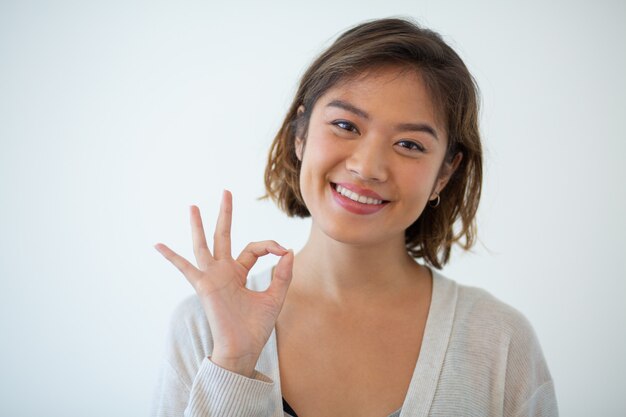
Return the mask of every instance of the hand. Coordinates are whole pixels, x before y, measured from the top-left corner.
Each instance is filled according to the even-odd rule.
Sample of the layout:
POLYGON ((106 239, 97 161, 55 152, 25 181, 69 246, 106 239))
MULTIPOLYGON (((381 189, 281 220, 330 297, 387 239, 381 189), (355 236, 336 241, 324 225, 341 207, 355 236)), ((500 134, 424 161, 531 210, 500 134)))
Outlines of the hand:
POLYGON ((191 205, 190 212, 194 253, 198 268, 160 242, 155 247, 161 254, 179 269, 194 288, 200 300, 210 326, 214 342, 214 347, 211 357, 213 362, 222 367, 249 377, 253 375, 255 366, 262 350, 270 336, 282 307, 291 280, 294 254, 273 241, 256 242, 248 244, 235 261, 231 255, 232 194, 224 190, 214 238, 213 255, 207 245, 199 209, 191 205), (274 271, 274 277, 268 289, 261 292, 249 290, 245 286, 248 273, 259 257, 272 253, 281 257, 274 271))

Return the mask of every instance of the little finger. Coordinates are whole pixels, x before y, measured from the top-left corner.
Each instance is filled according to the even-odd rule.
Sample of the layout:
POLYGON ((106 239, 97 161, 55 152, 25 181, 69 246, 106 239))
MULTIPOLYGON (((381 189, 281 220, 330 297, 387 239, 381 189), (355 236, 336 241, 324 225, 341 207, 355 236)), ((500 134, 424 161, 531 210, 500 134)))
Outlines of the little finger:
POLYGON ((165 245, 161 243, 159 243, 154 246, 156 250, 160 253, 178 269, 179 269, 194 288, 197 280, 198 269, 189 262, 184 258, 176 253, 165 245))

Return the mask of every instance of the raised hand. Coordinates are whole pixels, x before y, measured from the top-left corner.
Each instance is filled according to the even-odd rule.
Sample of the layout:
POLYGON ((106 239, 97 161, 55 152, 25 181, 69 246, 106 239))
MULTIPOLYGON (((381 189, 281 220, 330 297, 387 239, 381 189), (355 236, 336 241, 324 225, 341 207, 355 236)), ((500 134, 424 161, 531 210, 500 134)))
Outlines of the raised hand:
POLYGON ((274 241, 253 242, 247 245, 236 260, 231 257, 232 194, 224 190, 215 233, 213 253, 208 248, 199 209, 195 206, 190 207, 190 214, 194 253, 197 263, 197 267, 161 243, 154 246, 161 254, 179 269, 194 288, 201 302, 210 326, 214 342, 214 348, 210 360, 224 368, 249 377, 253 375, 256 363, 274 327, 285 298, 291 280, 294 255, 274 241), (273 279, 268 289, 261 292, 249 290, 245 286, 249 271, 259 258, 270 253, 281 257, 274 271, 273 279))

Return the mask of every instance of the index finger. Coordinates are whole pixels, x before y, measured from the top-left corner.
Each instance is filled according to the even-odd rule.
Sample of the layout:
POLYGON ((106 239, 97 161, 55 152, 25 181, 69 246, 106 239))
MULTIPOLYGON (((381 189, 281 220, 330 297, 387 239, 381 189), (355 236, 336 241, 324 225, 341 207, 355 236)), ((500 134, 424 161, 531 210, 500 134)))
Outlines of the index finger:
POLYGON ((213 251, 215 259, 226 259, 231 257, 231 234, 232 212, 232 195, 229 190, 224 190, 216 227, 214 235, 214 251, 213 251))

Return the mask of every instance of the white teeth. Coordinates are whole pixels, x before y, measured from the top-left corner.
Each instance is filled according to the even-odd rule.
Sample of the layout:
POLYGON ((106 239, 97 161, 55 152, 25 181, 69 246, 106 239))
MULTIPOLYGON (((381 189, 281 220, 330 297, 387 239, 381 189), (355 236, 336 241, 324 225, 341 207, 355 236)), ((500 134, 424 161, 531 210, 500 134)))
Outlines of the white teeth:
POLYGON ((352 200, 365 204, 382 204, 383 200, 374 199, 370 197, 362 196, 343 187, 337 184, 336 187, 336 191, 342 195, 352 200))

